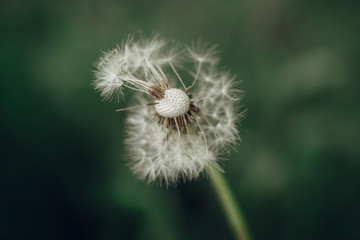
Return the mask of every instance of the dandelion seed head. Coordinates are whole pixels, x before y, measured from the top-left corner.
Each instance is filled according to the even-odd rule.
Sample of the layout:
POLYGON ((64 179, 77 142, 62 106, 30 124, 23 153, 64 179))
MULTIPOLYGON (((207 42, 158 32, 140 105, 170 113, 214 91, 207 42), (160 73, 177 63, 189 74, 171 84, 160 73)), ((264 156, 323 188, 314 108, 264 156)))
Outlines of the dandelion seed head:
POLYGON ((239 110, 242 92, 235 87, 235 77, 228 72, 219 70, 217 52, 216 48, 199 42, 179 50, 171 47, 168 43, 155 37, 149 40, 134 41, 131 36, 120 46, 103 54, 96 66, 94 86, 105 100, 120 96, 126 91, 134 90, 138 92, 135 99, 136 106, 127 108, 128 112, 126 123, 127 136, 124 142, 128 153, 130 168, 139 178, 149 183, 158 181, 167 185, 173 185, 180 181, 195 179, 211 164, 218 166, 218 160, 234 146, 239 141, 238 124, 243 115, 239 110), (186 55, 193 67, 184 69, 179 73, 177 69, 186 55), (193 81, 186 85, 183 79, 193 81), (173 87, 181 85, 183 89, 173 87))

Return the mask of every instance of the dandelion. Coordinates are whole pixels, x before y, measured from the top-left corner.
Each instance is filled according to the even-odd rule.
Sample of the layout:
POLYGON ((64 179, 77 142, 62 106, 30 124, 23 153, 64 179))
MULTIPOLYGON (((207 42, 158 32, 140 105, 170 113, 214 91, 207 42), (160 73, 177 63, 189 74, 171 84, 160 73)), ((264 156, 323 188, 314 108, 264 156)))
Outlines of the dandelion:
POLYGON ((96 65, 94 86, 105 100, 124 98, 124 90, 129 89, 139 92, 135 97, 137 104, 117 111, 129 110, 126 122, 127 137, 125 143, 130 159, 130 165, 133 172, 141 179, 150 183, 156 181, 167 185, 197 178, 208 166, 213 165, 220 169, 218 161, 239 139, 237 125, 242 115, 239 111, 239 101, 243 92, 234 88, 235 83, 234 78, 230 73, 219 69, 216 47, 198 43, 183 48, 173 47, 171 43, 156 38, 136 41, 130 36, 123 44, 108 52, 104 53, 96 65))
POLYGON ((185 181, 197 178, 205 170, 209 170, 211 180, 231 226, 237 239, 250 240, 250 234, 240 207, 235 201, 230 189, 222 175, 218 160, 234 146, 239 139, 237 125, 244 112, 239 112, 239 101, 243 92, 234 87, 236 79, 229 72, 221 71, 218 65, 219 60, 215 46, 209 46, 201 42, 182 48, 175 47, 170 43, 157 38, 135 41, 130 36, 123 44, 108 52, 105 52, 96 65, 94 86, 105 100, 124 98, 124 91, 128 89, 138 91, 135 97, 137 104, 117 111, 129 110, 126 122, 127 137, 125 142, 129 157, 132 171, 141 179, 150 183, 158 181, 167 185, 174 185, 181 180, 185 181))

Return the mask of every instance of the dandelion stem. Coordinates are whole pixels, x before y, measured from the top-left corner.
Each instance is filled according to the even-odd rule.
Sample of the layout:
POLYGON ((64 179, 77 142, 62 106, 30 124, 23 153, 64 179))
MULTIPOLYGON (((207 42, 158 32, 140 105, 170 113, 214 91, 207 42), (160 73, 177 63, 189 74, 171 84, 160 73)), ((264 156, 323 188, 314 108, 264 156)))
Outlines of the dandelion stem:
POLYGON ((235 235, 237 240, 249 240, 251 239, 249 230, 246 223, 245 218, 241 210, 240 206, 236 203, 233 195, 224 177, 220 171, 213 164, 209 166, 209 173, 211 181, 215 189, 217 195, 222 206, 229 223, 235 235))

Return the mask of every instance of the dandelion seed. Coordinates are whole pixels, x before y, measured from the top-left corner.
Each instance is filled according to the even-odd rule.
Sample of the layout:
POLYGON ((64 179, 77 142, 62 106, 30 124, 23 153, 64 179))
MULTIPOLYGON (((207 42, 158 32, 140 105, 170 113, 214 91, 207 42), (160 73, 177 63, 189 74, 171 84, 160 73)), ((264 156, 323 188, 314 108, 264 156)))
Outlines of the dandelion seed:
POLYGON ((148 182, 158 181, 167 185, 197 178, 209 164, 214 164, 220 168, 217 162, 221 155, 225 152, 239 140, 237 126, 242 114, 239 110, 238 103, 241 97, 241 91, 234 88, 234 77, 227 72, 219 71, 217 65, 216 48, 212 46, 208 47, 199 43, 184 48, 186 51, 174 51, 167 43, 156 38, 145 40, 135 41, 131 37, 120 46, 109 52, 105 52, 96 65, 97 69, 95 73, 96 79, 94 83, 95 88, 105 100, 113 98, 118 100, 126 88, 140 92, 136 97, 137 104, 117 111, 129 110, 126 125, 127 136, 125 143, 130 159, 130 165, 132 170, 139 178, 148 182), (188 57, 192 66, 186 74, 180 75, 177 68, 184 55, 188 57), (191 81, 187 86, 183 80, 191 81))

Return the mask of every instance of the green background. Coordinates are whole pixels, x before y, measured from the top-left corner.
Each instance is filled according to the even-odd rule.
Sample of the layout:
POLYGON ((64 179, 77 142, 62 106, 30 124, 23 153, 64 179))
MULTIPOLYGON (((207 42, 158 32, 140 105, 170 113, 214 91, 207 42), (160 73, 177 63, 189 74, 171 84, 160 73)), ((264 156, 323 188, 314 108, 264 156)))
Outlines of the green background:
POLYGON ((115 113, 115 109, 126 106, 125 102, 115 103, 103 102, 90 85, 93 79, 93 64, 104 50, 113 48, 130 34, 149 36, 158 32, 163 38, 175 40, 185 44, 200 39, 219 45, 222 67, 236 74, 246 95, 242 102, 249 109, 240 129, 243 142, 224 164, 227 179, 243 209, 255 239, 360 239, 360 123, 360 66, 359 1, 254 0, 250 1, 129 1, 4 1, 0 3, 1 130, 0 201, 0 239, 232 239, 232 234, 206 175, 197 181, 179 185, 176 189, 166 189, 155 185, 149 186, 136 179, 127 168, 123 148, 125 112, 115 113))

